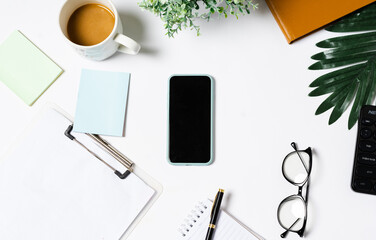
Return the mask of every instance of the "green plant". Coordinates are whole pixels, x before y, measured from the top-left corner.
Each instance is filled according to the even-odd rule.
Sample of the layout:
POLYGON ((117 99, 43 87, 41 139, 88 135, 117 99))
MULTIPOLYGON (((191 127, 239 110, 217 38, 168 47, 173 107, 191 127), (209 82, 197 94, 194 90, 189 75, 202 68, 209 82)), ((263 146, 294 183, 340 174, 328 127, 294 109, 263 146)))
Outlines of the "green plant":
POLYGON ((165 23, 165 28, 167 31, 166 35, 172 37, 181 30, 184 28, 196 29, 197 35, 200 35, 200 27, 194 23, 195 19, 200 18, 205 19, 209 21, 212 15, 217 13, 219 15, 227 18, 229 14, 236 16, 237 19, 240 14, 250 13, 250 8, 256 9, 258 5, 253 3, 252 0, 142 0, 139 4, 140 7, 153 13, 160 17, 165 23), (205 8, 205 11, 199 11, 200 5, 205 8))
POLYGON ((312 70, 341 68, 326 74, 318 78, 311 83, 310 86, 316 88, 308 94, 310 96, 319 96, 331 93, 321 104, 316 111, 316 115, 320 114, 334 107, 329 118, 329 125, 338 120, 347 108, 353 103, 348 120, 348 129, 352 128, 358 119, 361 107, 367 104, 372 104, 374 101, 376 90, 376 2, 357 11, 343 18, 334 24, 325 29, 332 32, 349 32, 366 31, 366 32, 327 39, 316 44, 317 47, 330 49, 314 55, 311 58, 318 61, 308 68, 312 70))

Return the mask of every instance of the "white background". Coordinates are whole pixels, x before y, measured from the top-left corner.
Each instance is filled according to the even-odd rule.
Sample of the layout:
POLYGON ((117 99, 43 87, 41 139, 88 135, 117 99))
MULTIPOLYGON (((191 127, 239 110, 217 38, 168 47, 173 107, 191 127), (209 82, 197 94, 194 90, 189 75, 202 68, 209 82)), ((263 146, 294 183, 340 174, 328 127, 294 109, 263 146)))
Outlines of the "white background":
MULTIPOLYGON (((214 197, 219 187, 226 189, 223 208, 266 239, 278 239, 283 230, 277 222, 276 213, 279 202, 288 195, 297 193, 297 188, 289 184, 281 175, 281 164, 284 156, 292 150, 290 143, 295 140, 301 149, 311 146, 314 150, 306 239, 376 239, 374 225, 376 218, 375 196, 354 193, 350 186, 357 127, 349 131, 347 127, 348 110, 333 126, 328 126, 329 112, 319 116, 313 114, 325 97, 308 97, 310 83, 325 71, 307 71, 308 66, 314 62, 309 57, 320 50, 314 44, 335 34, 321 30, 289 46, 265 3, 260 0, 259 10, 237 20, 232 16, 227 19, 212 19, 209 23, 200 21, 202 36, 196 37, 193 31, 180 32, 173 40, 167 37, 160 19, 139 8, 135 0, 113 0, 121 16, 126 34, 142 44, 140 55, 131 56, 118 53, 104 62, 94 62, 80 57, 65 43, 58 26, 58 14, 64 0, 46 1, 1 0, 0 17, 1 26, 0 43, 14 30, 20 30, 58 64, 64 69, 63 73, 32 107, 26 105, 4 85, 0 83, 0 154, 4 153, 11 143, 46 102, 54 102, 74 116, 81 68, 131 72, 131 78, 126 123, 126 136, 122 138, 106 138, 164 186, 164 192, 131 235, 130 240, 163 239, 177 239, 177 229, 189 210, 199 200, 214 197), (206 167, 179 167, 169 165, 166 160, 167 91, 168 77, 172 74, 211 74, 215 79, 215 162, 206 167)), ((301 239, 295 234, 289 234, 288 239, 301 239)))

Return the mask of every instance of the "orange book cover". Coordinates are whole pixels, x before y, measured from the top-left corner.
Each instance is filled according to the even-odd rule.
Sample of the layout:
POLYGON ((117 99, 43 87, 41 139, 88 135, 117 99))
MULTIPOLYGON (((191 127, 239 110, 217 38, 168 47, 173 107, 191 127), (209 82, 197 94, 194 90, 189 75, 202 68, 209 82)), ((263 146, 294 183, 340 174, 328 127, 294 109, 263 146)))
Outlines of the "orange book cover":
POLYGON ((289 43, 312 32, 313 31, 326 25, 346 15, 371 3, 376 0, 266 0, 267 3, 274 17, 289 43))

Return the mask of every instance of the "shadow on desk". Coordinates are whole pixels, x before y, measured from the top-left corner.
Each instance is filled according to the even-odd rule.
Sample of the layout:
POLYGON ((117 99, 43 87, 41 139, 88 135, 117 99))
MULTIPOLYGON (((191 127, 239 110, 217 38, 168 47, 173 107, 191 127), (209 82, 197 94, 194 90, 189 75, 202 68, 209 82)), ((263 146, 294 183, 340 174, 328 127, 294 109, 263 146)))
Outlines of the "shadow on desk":
POLYGON ((144 23, 142 22, 140 17, 131 13, 119 11, 119 15, 123 25, 123 33, 137 42, 141 44, 141 49, 139 53, 140 54, 144 54, 153 55, 157 54, 157 50, 149 47, 142 44, 143 41, 145 36, 145 32, 144 23))

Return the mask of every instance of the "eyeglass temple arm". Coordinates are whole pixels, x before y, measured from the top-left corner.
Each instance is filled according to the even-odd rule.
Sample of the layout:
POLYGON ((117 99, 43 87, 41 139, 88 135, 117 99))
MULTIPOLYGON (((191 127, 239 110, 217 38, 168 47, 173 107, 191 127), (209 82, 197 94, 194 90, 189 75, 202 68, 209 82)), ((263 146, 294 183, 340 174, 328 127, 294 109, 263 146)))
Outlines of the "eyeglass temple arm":
POLYGON ((282 237, 280 238, 285 238, 288 232, 292 230, 290 229, 302 218, 298 218, 287 230, 280 235, 282 237))
MULTIPOLYGON (((309 190, 310 182, 309 177, 306 183, 306 192, 305 197, 306 211, 307 211, 308 206, 309 190)), ((306 213, 302 228, 298 233, 300 237, 303 237, 305 231, 306 225, 306 221, 308 213, 306 212, 306 213)))
POLYGON ((308 166, 307 168, 306 164, 302 158, 298 150, 295 142, 292 142, 291 145, 298 155, 307 173, 309 173, 308 166))
POLYGON ((307 206, 308 204, 308 200, 309 192, 309 188, 310 182, 308 178, 307 182, 306 193, 305 199, 306 203, 307 206))
MULTIPOLYGON (((305 231, 307 215, 307 211, 306 213, 303 224, 302 228, 297 232, 300 237, 303 237, 305 231)), ((306 206, 307 209, 308 205, 309 189, 309 177, 306 183, 306 193, 304 199, 306 206)), ((303 186, 301 186, 299 187, 299 191, 298 195, 299 193, 303 198, 302 193, 303 186)))

